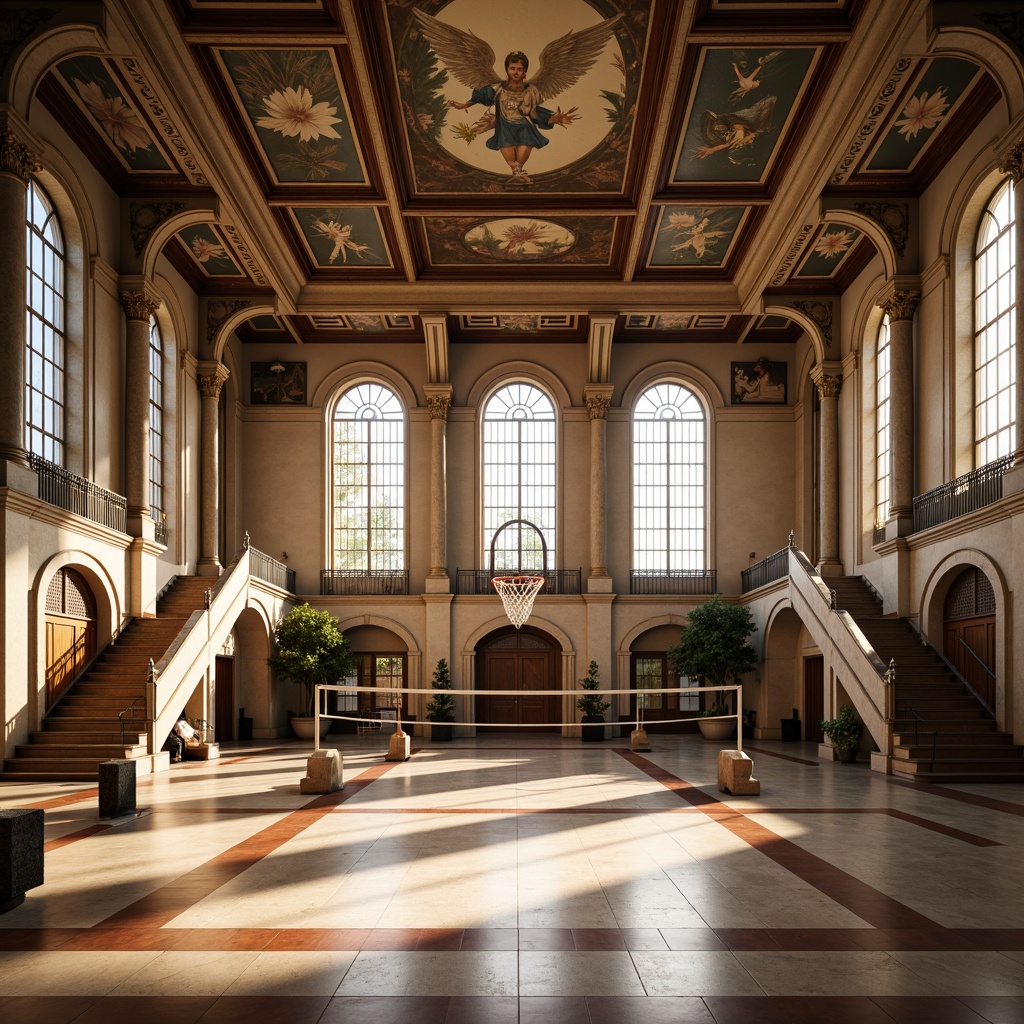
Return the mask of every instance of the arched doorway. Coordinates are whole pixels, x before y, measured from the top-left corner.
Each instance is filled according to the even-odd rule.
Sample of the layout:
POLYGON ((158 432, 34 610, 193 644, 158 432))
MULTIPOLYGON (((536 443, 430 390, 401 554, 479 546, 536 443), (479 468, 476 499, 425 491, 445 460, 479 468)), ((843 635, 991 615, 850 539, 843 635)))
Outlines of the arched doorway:
POLYGON ((477 725, 495 728, 540 730, 560 723, 560 659, 558 650, 550 638, 539 630, 524 626, 521 630, 510 629, 497 632, 484 639, 477 649, 477 671, 475 709, 477 725), (491 693, 487 691, 537 691, 552 691, 550 695, 527 693, 491 693))
POLYGON ((995 596, 991 583, 983 572, 976 567, 969 567, 953 581, 945 600, 943 614, 944 655, 994 711, 996 698, 996 614, 995 596))
POLYGON ((636 638, 630 646, 630 719, 636 719, 638 695, 643 705, 643 724, 648 733, 697 733, 696 722, 683 722, 678 719, 695 718, 700 709, 700 695, 685 692, 691 681, 681 678, 667 656, 667 649, 679 642, 680 626, 673 624, 663 624, 646 631, 636 638), (681 688, 678 693, 643 693, 647 689, 663 689, 676 686, 681 688))
POLYGON ((93 655, 96 648, 96 601, 90 588, 82 574, 71 568, 62 568, 57 571, 51 580, 47 592, 45 610, 46 674, 46 707, 52 707, 93 655))

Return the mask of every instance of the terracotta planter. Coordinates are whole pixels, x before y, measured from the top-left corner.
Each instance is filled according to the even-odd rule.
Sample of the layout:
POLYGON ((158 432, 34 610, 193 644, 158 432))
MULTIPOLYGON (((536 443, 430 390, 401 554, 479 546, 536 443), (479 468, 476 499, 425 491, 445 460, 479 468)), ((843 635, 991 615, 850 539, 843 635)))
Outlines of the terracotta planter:
POLYGON ((697 718, 698 726, 704 739, 717 741, 728 739, 735 735, 736 725, 735 719, 723 718, 697 718))
MULTIPOLYGON (((296 736, 301 739, 314 739, 316 717, 292 716, 289 721, 296 736)), ((326 735, 332 724, 332 720, 328 718, 321 718, 319 735, 321 739, 326 735)))

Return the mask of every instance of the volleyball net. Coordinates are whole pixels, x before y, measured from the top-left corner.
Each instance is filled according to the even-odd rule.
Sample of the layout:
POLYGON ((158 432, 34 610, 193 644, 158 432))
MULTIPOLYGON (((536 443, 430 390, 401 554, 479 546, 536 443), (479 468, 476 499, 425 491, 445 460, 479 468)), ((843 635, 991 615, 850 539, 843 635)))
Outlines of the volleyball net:
MULTIPOLYGON (((561 690, 424 688, 329 684, 317 684, 316 692, 315 750, 319 750, 321 720, 356 723, 358 733, 360 726, 396 726, 398 732, 402 731, 403 709, 409 702, 407 697, 420 696, 435 697, 439 694, 468 698, 463 704, 475 708, 475 699, 496 697, 557 699, 575 712, 578 698, 599 696, 611 701, 613 709, 617 700, 628 697, 635 703, 631 717, 637 730, 648 724, 664 725, 719 720, 735 720, 736 749, 742 751, 742 684, 732 684, 724 686, 623 689, 583 689, 561 690), (684 697, 702 693, 734 693, 734 712, 715 715, 702 712, 671 718, 663 716, 666 709, 652 707, 649 699, 657 695, 684 697), (345 704, 355 698, 357 708, 327 710, 331 692, 345 698, 345 704), (359 694, 371 695, 372 709, 358 710, 359 694), (645 719, 647 710, 661 711, 656 719, 645 719), (381 718, 381 712, 390 712, 387 718, 381 718)), ((564 721, 495 721, 492 716, 487 722, 471 718, 437 720, 416 716, 404 720, 428 727, 433 724, 486 729, 492 728, 563 729, 601 723, 583 723, 578 714, 564 721)), ((618 716, 608 725, 619 726, 629 724, 630 719, 618 716)))

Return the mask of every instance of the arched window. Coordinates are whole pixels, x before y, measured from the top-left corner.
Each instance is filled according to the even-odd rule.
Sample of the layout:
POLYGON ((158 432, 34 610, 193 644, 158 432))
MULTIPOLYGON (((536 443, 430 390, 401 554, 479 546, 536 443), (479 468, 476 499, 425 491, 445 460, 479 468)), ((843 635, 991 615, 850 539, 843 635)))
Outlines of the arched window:
POLYGON ((165 512, 164 497, 163 452, 164 429, 163 342, 156 319, 151 316, 149 336, 149 360, 150 374, 149 407, 150 443, 149 462, 150 502, 153 518, 159 523, 163 521, 165 512))
POLYGON ((888 520, 891 482, 890 471, 890 326, 888 314, 883 319, 877 338, 876 353, 875 398, 875 524, 878 528, 888 520))
POLYGON ((1015 245, 1014 196, 1012 184, 1008 181, 994 193, 981 217, 975 253, 974 377, 975 383, 975 466, 980 467, 1013 452, 1014 444, 1016 374, 1014 333, 1017 299, 1015 292, 1015 245))
POLYGON ((555 542, 556 516, 556 419, 553 403, 546 394, 531 384, 520 382, 507 385, 494 393, 486 403, 483 416, 483 539, 482 566, 487 569, 533 569, 556 568, 555 542), (494 566, 490 563, 492 543, 496 535, 494 566), (543 564, 542 540, 547 549, 548 565, 543 564))
POLYGON ((332 438, 332 567, 341 570, 403 570, 405 566, 405 423, 403 404, 392 391, 379 383, 363 383, 347 389, 341 396, 334 411, 332 438))
POLYGON ((706 558, 706 429, 704 409, 695 394, 678 383, 662 382, 649 388, 640 395, 633 412, 633 567, 635 571, 660 572, 704 569, 706 558))
POLYGON ((34 180, 29 183, 27 198, 27 246, 26 399, 24 445, 29 452, 61 466, 64 460, 65 358, 64 313, 65 267, 62 234, 54 207, 41 187, 34 180))

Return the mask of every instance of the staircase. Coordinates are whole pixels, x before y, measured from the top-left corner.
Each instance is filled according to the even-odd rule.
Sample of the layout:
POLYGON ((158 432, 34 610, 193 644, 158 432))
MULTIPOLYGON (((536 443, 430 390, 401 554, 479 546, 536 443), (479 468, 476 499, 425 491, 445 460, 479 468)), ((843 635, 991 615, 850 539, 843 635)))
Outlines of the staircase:
POLYGON ((885 664, 895 660, 896 679, 892 774, 918 782, 1024 782, 1024 747, 1013 743, 1011 734, 999 731, 992 715, 931 647, 923 644, 917 632, 903 619, 883 616, 881 603, 861 577, 829 578, 827 585, 836 592, 836 606, 847 611, 885 664))
MULTIPOLYGON (((209 577, 178 577, 158 601, 156 618, 136 618, 73 684, 43 720, 41 731, 30 733, 28 743, 16 746, 14 757, 4 760, 0 780, 15 781, 97 780, 99 762, 115 759, 136 759, 139 775, 150 772, 159 751, 149 752, 147 739, 150 723, 146 717, 146 690, 150 659, 158 663, 194 611, 204 607, 204 591, 215 582, 209 577), (123 742, 119 714, 131 708, 125 715, 123 742)), ((164 737, 157 737, 158 748, 164 737)))

